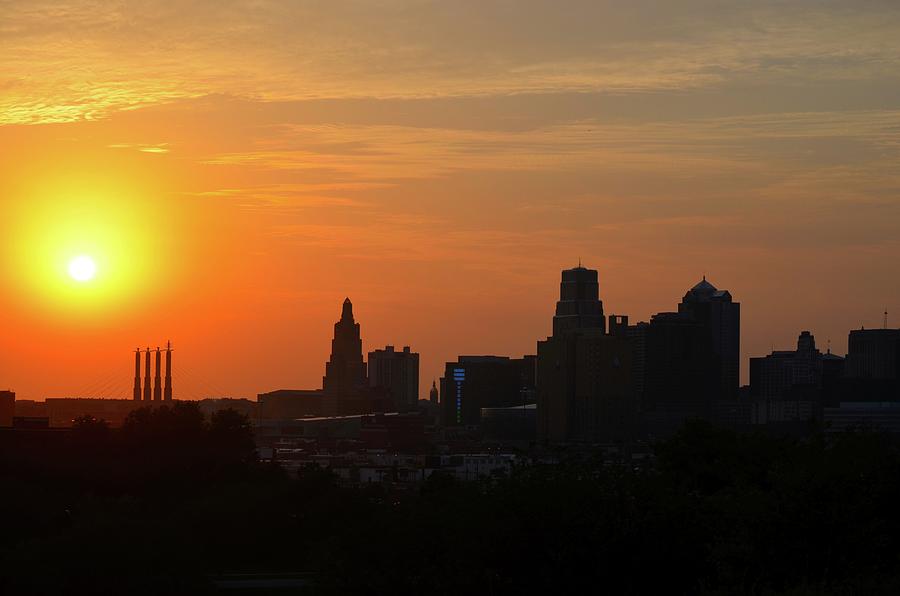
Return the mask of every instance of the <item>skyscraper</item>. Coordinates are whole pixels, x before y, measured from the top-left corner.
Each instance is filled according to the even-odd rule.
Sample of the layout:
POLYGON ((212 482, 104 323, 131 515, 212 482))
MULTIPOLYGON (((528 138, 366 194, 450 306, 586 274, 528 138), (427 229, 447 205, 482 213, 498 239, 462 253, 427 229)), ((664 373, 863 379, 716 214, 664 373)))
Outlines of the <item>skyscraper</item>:
POLYGON ((369 352, 368 361, 369 385, 373 388, 382 388, 386 390, 389 403, 388 409, 403 412, 416 410, 418 402, 419 380, 419 354, 411 351, 409 347, 405 346, 402 351, 396 351, 393 346, 388 345, 385 349, 369 352))
POLYGON ((607 442, 628 439, 631 432, 634 404, 632 377, 632 340, 626 335, 627 318, 615 318, 620 323, 615 334, 607 335, 602 303, 599 297, 598 272, 580 266, 563 271, 559 298, 553 320, 553 335, 537 345, 537 376, 536 383, 538 431, 538 440, 557 441, 607 442))
POLYGON ((678 312, 690 315, 692 319, 703 325, 711 344, 712 351, 718 361, 716 375, 718 379, 716 392, 714 398, 721 400, 736 399, 740 380, 740 303, 734 302, 729 291, 718 289, 706 280, 706 276, 688 291, 679 305, 678 312))
POLYGON ((599 297, 598 271, 582 267, 580 263, 576 268, 563 271, 560 286, 560 298, 556 305, 556 313, 553 319, 553 336, 558 336, 568 331, 586 329, 598 329, 605 332, 605 321, 602 302, 599 297))
POLYGON ((361 413, 366 409, 362 403, 364 389, 367 385, 366 366, 363 360, 359 323, 355 322, 350 299, 346 298, 343 303, 341 319, 334 325, 334 334, 330 358, 326 365, 326 371, 323 380, 323 390, 325 398, 325 409, 327 414, 338 414, 361 413))
POLYGON ((846 376, 850 378, 884 380, 897 380, 900 376, 900 329, 862 329, 850 331, 848 341, 848 353, 846 363, 846 376))
POLYGON ((843 397, 843 401, 900 401, 900 329, 886 329, 867 329, 851 330, 848 339, 848 352, 845 365, 843 397))
POLYGON ((640 415, 644 433, 659 437, 673 433, 688 419, 696 418, 711 419, 714 412, 713 402, 719 385, 718 359, 713 352, 707 328, 687 313, 666 312, 654 315, 646 326, 635 329, 635 333, 643 335, 644 349, 644 364, 638 367, 644 371, 642 399, 640 405, 640 415))

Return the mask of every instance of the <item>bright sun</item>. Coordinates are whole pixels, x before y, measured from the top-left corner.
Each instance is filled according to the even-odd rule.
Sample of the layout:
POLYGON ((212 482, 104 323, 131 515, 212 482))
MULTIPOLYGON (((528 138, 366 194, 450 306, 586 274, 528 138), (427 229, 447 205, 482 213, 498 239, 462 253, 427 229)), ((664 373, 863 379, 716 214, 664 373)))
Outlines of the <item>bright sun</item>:
POLYGON ((68 270, 69 274, 75 281, 82 282, 87 282, 95 277, 97 270, 96 264, 90 256, 81 255, 72 259, 69 264, 68 270))

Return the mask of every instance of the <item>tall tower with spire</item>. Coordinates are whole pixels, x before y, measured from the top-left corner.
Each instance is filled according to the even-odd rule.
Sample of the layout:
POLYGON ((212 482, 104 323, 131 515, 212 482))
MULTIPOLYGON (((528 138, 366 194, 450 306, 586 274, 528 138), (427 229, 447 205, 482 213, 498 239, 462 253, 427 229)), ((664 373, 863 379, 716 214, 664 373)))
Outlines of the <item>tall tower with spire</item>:
POLYGON ((326 365, 325 375, 323 379, 323 391, 325 395, 327 413, 337 414, 352 413, 359 408, 363 392, 367 382, 366 367, 363 357, 359 323, 355 322, 350 298, 346 298, 343 303, 341 318, 334 326, 334 334, 330 358, 326 365))

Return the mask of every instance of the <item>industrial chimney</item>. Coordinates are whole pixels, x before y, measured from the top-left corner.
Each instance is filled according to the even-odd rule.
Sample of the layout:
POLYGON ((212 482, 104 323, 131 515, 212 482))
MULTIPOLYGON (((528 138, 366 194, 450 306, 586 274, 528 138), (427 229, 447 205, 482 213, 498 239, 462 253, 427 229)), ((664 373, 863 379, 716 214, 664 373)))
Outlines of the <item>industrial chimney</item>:
POLYGON ((151 401, 151 363, 150 348, 147 346, 145 356, 145 374, 143 390, 143 401, 151 401))
POLYGON ((133 394, 133 398, 136 402, 141 400, 141 390, 140 367, 140 349, 138 348, 135 352, 135 372, 133 394))
POLYGON ((171 371, 171 355, 172 357, 171 341, 167 341, 166 358, 165 380, 164 395, 164 401, 171 401, 173 394, 171 371))
POLYGON ((162 399, 161 390, 161 352, 159 347, 157 347, 155 356, 155 373, 153 391, 153 397, 154 401, 159 401, 162 399))

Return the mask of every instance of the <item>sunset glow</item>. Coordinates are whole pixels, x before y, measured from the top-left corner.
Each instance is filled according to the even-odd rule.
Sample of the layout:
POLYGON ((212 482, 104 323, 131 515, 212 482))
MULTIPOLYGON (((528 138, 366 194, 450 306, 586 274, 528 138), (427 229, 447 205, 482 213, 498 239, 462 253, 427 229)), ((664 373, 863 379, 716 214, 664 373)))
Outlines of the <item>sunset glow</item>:
POLYGON ((70 261, 68 269, 69 274, 75 281, 82 282, 86 282, 92 280, 95 276, 97 272, 96 264, 91 257, 84 255, 79 255, 70 261))
POLYGON ((801 325, 842 351, 849 328, 880 324, 883 310, 900 313, 899 95, 900 11, 894 3, 876 1, 857 11, 851 3, 763 2, 608 3, 573 0, 566 11, 546 0, 510 3, 420 2, 247 3, 98 3, 74 1, 5 4, 0 47, 0 231, 4 240, 0 305, 14 323, 1 340, 0 376, 25 398, 64 394, 115 373, 128 393, 128 350, 173 339, 198 380, 181 385, 189 397, 213 392, 201 378, 228 395, 247 396, 281 386, 314 386, 321 378, 336 309, 346 295, 354 299, 365 349, 408 343, 421 353, 423 388, 441 373, 443 363, 468 351, 518 355, 533 352, 535 338, 546 335, 558 271, 582 260, 598 270, 606 309, 640 320, 672 306, 706 272, 744 304, 743 356, 791 343, 801 325), (88 282, 69 274, 70 262, 81 254, 92 257, 97 272, 88 282), (39 374, 47 360, 57 363, 70 381, 39 374), (89 336, 85 349, 63 350, 65 341, 89 336))

